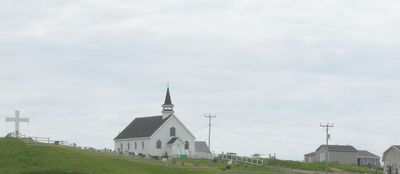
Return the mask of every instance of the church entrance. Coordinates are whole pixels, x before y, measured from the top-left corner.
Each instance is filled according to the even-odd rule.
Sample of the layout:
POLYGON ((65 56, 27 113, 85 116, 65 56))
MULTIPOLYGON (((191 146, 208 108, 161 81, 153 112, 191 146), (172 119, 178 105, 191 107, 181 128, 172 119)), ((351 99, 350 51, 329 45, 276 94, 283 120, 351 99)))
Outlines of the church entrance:
POLYGON ((178 138, 172 138, 168 143, 168 154, 173 157, 176 158, 188 158, 188 154, 184 148, 184 143, 178 138))

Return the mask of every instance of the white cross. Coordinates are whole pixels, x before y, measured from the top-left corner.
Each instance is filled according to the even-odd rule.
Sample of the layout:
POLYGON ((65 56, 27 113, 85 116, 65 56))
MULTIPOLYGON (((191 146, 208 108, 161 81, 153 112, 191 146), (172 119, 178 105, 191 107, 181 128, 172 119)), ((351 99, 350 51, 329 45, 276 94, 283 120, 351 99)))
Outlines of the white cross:
POLYGON ((15 118, 6 117, 6 122, 15 122, 15 135, 18 139, 19 135, 19 123, 22 122, 29 122, 29 118, 20 118, 20 111, 16 110, 15 113, 15 118))

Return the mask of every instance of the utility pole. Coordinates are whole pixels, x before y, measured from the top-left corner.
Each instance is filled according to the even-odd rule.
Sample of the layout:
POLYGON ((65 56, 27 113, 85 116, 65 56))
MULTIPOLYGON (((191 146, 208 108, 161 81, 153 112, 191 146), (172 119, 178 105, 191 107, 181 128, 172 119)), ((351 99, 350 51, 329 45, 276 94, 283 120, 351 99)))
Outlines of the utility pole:
POLYGON ((330 138, 329 129, 330 127, 334 127, 334 124, 332 123, 327 122, 326 124, 322 124, 321 122, 320 127, 325 127, 326 129, 326 149, 325 156, 326 170, 326 174, 328 174, 328 168, 329 156, 329 152, 328 148, 329 148, 328 144, 329 146, 328 142, 330 138))
POLYGON ((216 118, 216 115, 213 115, 213 116, 209 113, 208 115, 204 114, 204 118, 205 117, 209 119, 209 130, 208 141, 208 145, 211 152, 210 135, 211 137, 211 120, 214 118, 216 118))

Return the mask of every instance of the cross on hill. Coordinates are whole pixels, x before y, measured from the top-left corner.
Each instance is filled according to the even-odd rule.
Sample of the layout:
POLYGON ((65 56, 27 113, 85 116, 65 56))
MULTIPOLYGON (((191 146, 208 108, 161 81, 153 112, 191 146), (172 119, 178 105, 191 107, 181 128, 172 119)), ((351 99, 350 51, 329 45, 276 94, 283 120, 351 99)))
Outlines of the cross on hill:
POLYGON ((20 111, 16 110, 15 113, 15 118, 7 117, 6 118, 6 122, 15 122, 15 137, 19 138, 19 123, 22 122, 29 122, 29 118, 21 118, 20 115, 20 111))

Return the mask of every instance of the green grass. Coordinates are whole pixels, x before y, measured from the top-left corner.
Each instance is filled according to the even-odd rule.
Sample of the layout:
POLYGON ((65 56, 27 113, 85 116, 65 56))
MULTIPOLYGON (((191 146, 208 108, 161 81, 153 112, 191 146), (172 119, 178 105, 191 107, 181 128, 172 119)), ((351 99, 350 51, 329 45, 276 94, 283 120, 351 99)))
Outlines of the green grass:
POLYGON ((0 138, 0 174, 227 174, 250 173, 264 174, 279 173, 288 173, 283 170, 258 167, 254 167, 250 165, 241 165, 235 164, 231 170, 225 170, 226 163, 220 161, 215 165, 211 165, 210 160, 177 160, 176 164, 166 163, 161 161, 141 159, 133 156, 124 156, 113 154, 100 153, 60 146, 37 143, 28 143, 17 139, 9 138, 0 138))
POLYGON ((350 172, 357 173, 366 173, 373 174, 377 173, 379 174, 383 174, 383 170, 381 169, 370 168, 362 167, 354 165, 350 165, 338 164, 333 163, 329 165, 330 167, 339 169, 350 172))
POLYGON ((0 141, 0 173, 3 174, 154 174, 158 173, 169 174, 207 174, 216 173, 216 170, 204 169, 198 169, 187 167, 167 167, 163 162, 155 162, 151 160, 136 159, 136 158, 97 153, 76 149, 49 145, 31 144, 27 144, 17 139, 1 138, 0 141))
POLYGON ((272 159, 266 159, 268 165, 284 167, 294 169, 306 170, 313 171, 325 171, 325 164, 320 162, 312 163, 306 163, 299 161, 284 160, 272 159))
MULTIPOLYGON (((322 162, 306 163, 298 161, 283 160, 273 159, 266 159, 268 165, 277 166, 294 169, 306 170, 311 171, 325 171, 325 163, 322 162)), ((377 173, 379 174, 383 174, 383 173, 382 169, 378 169, 372 168, 362 167, 354 165, 342 164, 331 163, 330 162, 328 171, 334 171, 338 169, 341 170, 348 172, 355 173, 364 173, 373 174, 377 173)))
MULTIPOLYGON (((177 160, 176 164, 169 163, 153 160, 146 160, 131 156, 124 156, 113 154, 100 153, 60 146, 37 143, 26 143, 20 140, 11 138, 0 138, 0 174, 232 174, 245 173, 272 174, 293 173, 292 169, 299 169, 305 171, 324 171, 326 166, 322 163, 314 163, 308 164, 297 161, 290 161, 269 159, 265 159, 268 165, 260 167, 244 164, 234 163, 231 170, 225 170, 226 165, 226 161, 219 161, 215 164, 211 164, 210 160, 177 160)), ((338 169, 345 171, 357 173, 375 173, 375 170, 356 166, 336 164, 330 164, 331 170, 338 169)), ((382 174, 381 170, 377 173, 382 174)), ((305 172, 309 174, 314 172, 305 172)))
MULTIPOLYGON (((286 172, 286 170, 281 168, 272 167, 264 166, 256 166, 242 163, 240 164, 236 162, 234 162, 231 170, 238 172, 244 172, 242 171, 253 172, 273 173, 282 173, 286 172)), ((216 164, 213 164, 210 160, 200 159, 187 159, 185 160, 179 160, 179 162, 184 162, 182 163, 186 164, 199 167, 199 168, 210 167, 210 166, 217 169, 222 170, 226 170, 227 162, 228 161, 224 161, 218 160, 216 164)))

